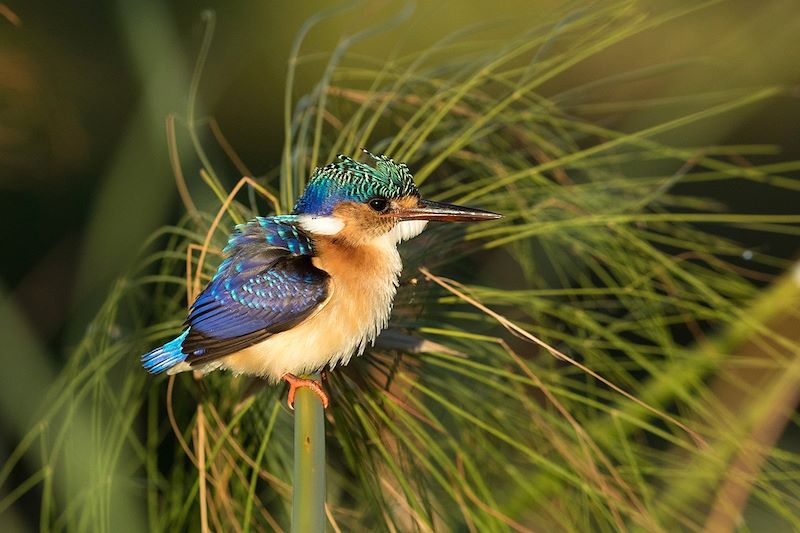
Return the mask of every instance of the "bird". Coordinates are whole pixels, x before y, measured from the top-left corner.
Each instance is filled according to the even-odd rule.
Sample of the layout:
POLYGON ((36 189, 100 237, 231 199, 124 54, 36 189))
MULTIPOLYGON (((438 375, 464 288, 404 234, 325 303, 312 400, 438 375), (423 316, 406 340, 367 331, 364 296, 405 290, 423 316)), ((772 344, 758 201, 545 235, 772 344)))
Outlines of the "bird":
POLYGON ((372 165, 341 155, 332 163, 316 169, 290 215, 262 216, 236 226, 223 251, 224 258, 210 282, 191 304, 181 335, 140 357, 144 369, 153 374, 200 370, 203 374, 223 368, 237 375, 253 375, 274 384, 283 380, 289 384, 288 405, 293 408, 296 389, 305 387, 314 391, 327 409, 329 397, 317 380, 300 377, 348 363, 354 355, 361 355, 388 324, 403 264, 396 245, 419 235, 430 221, 461 222, 493 220, 502 217, 498 213, 423 199, 406 164, 365 151, 372 165))

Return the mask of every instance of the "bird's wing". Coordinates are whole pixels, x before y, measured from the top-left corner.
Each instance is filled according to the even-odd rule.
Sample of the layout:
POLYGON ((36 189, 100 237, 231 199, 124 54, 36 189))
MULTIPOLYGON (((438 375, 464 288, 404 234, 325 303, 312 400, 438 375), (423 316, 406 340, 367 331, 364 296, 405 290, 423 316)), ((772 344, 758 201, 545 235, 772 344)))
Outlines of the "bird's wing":
POLYGON ((203 363, 235 352, 262 341, 274 334, 294 327, 312 314, 327 301, 329 290, 329 275, 312 264, 313 245, 309 237, 294 225, 291 217, 259 218, 238 227, 231 237, 225 250, 228 255, 209 284, 192 305, 186 324, 189 328, 181 349, 187 356, 186 361, 191 364, 203 363))

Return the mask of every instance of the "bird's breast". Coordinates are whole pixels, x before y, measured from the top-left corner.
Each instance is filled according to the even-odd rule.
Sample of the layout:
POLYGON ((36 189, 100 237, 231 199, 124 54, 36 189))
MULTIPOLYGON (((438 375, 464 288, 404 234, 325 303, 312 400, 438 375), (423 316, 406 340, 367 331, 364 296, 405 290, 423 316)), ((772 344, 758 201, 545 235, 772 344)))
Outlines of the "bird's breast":
POLYGON ((402 265, 394 242, 376 242, 356 247, 341 246, 332 239, 325 239, 315 243, 318 255, 314 259, 314 265, 330 274, 329 297, 316 313, 294 328, 274 335, 265 341, 226 358, 225 366, 235 372, 260 375, 276 380, 286 373, 302 374, 316 370, 326 365, 346 364, 354 352, 360 354, 387 324, 402 265))

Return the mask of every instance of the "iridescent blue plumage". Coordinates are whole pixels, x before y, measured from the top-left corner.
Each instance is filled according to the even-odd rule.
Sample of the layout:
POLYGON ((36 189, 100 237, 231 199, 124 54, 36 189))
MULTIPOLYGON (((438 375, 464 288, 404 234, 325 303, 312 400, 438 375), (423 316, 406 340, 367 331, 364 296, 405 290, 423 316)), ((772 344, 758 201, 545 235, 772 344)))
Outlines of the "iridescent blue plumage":
POLYGON ((228 256, 221 264, 212 280, 193 304, 185 324, 187 328, 178 338, 143 356, 142 363, 149 372, 158 373, 182 362, 194 363, 212 360, 248 347, 274 334, 292 327, 305 318, 327 297, 329 275, 313 266, 311 259, 314 255, 313 242, 296 224, 296 215, 259 218, 237 227, 224 251, 228 256))
POLYGON ((168 369, 184 361, 187 355, 182 352, 181 345, 188 334, 188 330, 182 333, 179 337, 152 351, 144 355, 141 360, 143 366, 148 372, 155 373, 159 373, 168 369))

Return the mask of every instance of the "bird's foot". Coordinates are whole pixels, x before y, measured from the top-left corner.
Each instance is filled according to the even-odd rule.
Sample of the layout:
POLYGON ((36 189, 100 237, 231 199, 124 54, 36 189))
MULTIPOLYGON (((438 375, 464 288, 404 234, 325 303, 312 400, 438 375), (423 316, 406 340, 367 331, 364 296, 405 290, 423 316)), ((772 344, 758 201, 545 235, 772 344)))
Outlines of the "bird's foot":
POLYGON ((289 389, 287 401, 288 407, 294 411, 294 398, 297 389, 303 387, 310 389, 313 392, 321 399, 323 408, 327 408, 329 403, 329 398, 318 381, 310 379, 299 378, 293 374, 287 373, 280 378, 284 380, 289 384, 289 389))

